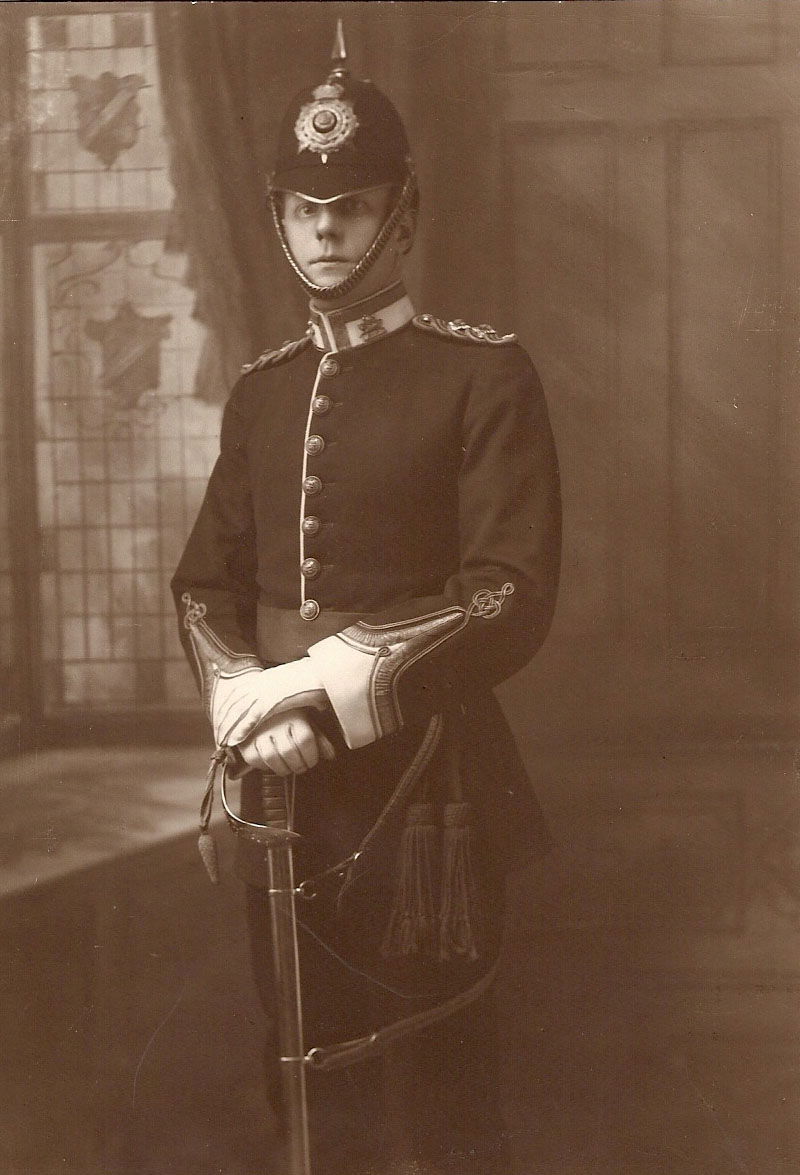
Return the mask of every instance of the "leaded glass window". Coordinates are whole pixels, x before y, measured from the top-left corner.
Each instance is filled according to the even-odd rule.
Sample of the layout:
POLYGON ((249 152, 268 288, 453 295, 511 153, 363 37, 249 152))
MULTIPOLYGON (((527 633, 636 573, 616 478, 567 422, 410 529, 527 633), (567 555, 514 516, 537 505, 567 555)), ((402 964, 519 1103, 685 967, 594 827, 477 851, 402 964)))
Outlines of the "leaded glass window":
POLYGON ((98 12, 72 15, 33 17, 28 23, 28 67, 32 211, 45 212, 165 208, 170 206, 172 195, 167 173, 167 149, 162 131, 155 50, 152 38, 152 20, 149 12, 98 12))
MULTIPOLYGON (((192 317, 193 293, 185 281, 186 257, 175 249, 169 230, 173 195, 160 99, 152 15, 148 4, 25 5, 23 47, 28 110, 27 177, 19 185, 30 293, 22 326, 29 342, 30 401, 36 480, 36 542, 39 546, 35 645, 38 701, 43 713, 195 705, 194 687, 179 644, 168 583, 197 509, 217 449, 220 409, 200 402, 192 393, 203 330, 192 317)), ((12 620, 4 565, 0 561, 0 655, 12 620)), ((5 503, 0 493, 0 537, 5 503)))

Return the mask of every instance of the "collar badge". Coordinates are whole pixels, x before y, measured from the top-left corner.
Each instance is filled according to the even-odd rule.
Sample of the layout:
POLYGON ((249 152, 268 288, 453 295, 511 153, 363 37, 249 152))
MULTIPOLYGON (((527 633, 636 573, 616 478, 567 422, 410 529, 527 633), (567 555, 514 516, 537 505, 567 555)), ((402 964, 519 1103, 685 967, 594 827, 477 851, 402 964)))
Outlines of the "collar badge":
POLYGON ((387 331, 381 319, 374 315, 370 314, 366 314, 361 317, 357 324, 362 340, 366 342, 378 337, 385 335, 387 331))

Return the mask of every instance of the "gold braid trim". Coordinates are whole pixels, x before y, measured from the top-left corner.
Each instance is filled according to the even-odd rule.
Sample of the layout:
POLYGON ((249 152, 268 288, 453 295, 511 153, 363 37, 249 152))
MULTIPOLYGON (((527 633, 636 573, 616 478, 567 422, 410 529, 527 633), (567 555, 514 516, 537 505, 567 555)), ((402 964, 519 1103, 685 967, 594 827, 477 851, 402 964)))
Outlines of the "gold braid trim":
POLYGON ((471 326, 459 319, 451 320, 445 320, 429 314, 421 314, 413 318, 413 325, 422 330, 445 337, 457 339, 463 341, 493 345, 508 345, 517 341, 517 336, 512 333, 501 336, 490 324, 482 324, 478 326, 471 326))
POLYGON ((280 364, 294 358, 311 344, 311 330, 310 325, 305 335, 301 339, 285 341, 279 348, 268 350, 251 363, 243 365, 240 374, 244 375, 280 364))

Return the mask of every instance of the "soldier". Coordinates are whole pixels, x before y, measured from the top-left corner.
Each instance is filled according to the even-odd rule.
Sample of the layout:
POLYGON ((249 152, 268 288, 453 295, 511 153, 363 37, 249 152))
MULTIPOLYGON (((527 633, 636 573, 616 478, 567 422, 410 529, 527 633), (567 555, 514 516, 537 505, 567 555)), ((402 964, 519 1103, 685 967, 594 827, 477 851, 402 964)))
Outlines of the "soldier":
MULTIPOLYGON (((223 412, 220 452, 203 504, 173 582, 185 646, 201 683, 216 742, 242 774, 242 826, 260 824, 263 780, 283 777, 297 841, 295 867, 305 1040, 313 1060, 308 1077, 313 1169, 327 1175, 390 1172, 507 1174, 512 1168, 497 1100, 498 1074, 491 991, 501 941, 505 875, 549 843, 542 817, 492 687, 524 666, 543 642, 552 618, 559 570, 560 512, 557 467, 543 392, 530 360, 513 336, 415 312, 402 281, 403 258, 413 244, 418 193, 406 133, 396 109, 372 83, 350 77, 340 36, 327 80, 294 98, 282 125, 268 197, 286 259, 311 299, 307 333, 246 366, 223 412)), ((238 843, 238 871, 246 882, 255 974, 268 1020, 276 1016, 263 847, 244 836, 238 843)), ((268 1085, 277 1104, 278 1045, 271 1036, 267 1049, 268 1085)))

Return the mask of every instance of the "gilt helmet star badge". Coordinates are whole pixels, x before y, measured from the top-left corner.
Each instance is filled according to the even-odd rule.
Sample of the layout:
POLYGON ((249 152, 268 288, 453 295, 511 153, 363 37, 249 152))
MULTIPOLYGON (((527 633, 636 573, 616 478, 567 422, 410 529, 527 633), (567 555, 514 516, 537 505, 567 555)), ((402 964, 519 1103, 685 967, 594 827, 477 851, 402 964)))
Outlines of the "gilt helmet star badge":
POLYGON ((309 150, 321 155, 324 163, 328 154, 339 149, 352 140, 359 126, 359 122, 351 102, 344 97, 344 88, 336 83, 327 82, 313 90, 313 101, 302 106, 296 121, 294 129, 299 151, 309 150))

